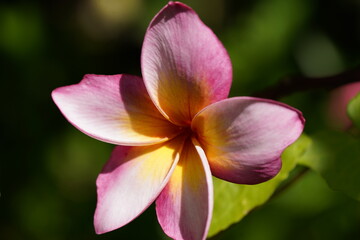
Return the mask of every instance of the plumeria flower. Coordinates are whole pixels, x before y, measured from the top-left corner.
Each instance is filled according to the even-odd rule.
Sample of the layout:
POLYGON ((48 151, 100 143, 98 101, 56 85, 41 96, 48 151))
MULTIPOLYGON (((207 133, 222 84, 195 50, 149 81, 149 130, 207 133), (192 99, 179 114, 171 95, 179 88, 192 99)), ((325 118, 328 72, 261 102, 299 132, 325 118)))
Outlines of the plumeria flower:
POLYGON ((353 125, 353 124, 347 113, 347 106, 352 99, 358 94, 360 93, 360 82, 349 83, 344 85, 337 88, 332 91, 329 96, 328 109, 328 119, 331 126, 336 129, 344 131, 350 129, 353 125))
POLYGON ((256 184, 269 180, 277 174, 282 166, 280 156, 284 149, 298 138, 304 128, 304 119, 299 111, 284 104, 270 100, 248 97, 236 97, 227 99, 232 79, 232 66, 226 50, 211 30, 203 23, 192 9, 180 2, 169 2, 154 18, 148 27, 142 47, 141 66, 143 78, 130 75, 86 75, 79 84, 59 88, 53 91, 52 97, 64 116, 78 129, 88 135, 99 140, 117 145, 96 181, 98 198, 94 219, 95 231, 99 234, 111 231, 125 225, 138 216, 155 201, 158 220, 165 233, 173 239, 197 240, 206 238, 212 216, 213 202, 213 192, 212 175, 224 180, 241 184, 256 184))

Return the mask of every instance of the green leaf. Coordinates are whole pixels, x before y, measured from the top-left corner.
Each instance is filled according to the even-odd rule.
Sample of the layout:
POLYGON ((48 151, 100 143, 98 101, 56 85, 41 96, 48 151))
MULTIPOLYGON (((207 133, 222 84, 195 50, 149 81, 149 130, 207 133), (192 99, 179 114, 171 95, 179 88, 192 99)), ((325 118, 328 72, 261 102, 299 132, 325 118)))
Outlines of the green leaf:
POLYGON ((326 181, 330 188, 339 191, 341 191, 354 198, 360 201, 360 139, 345 133, 340 132, 324 131, 314 135, 311 139, 313 140, 308 150, 299 161, 299 163, 307 166, 318 172, 326 181))
POLYGON ((279 184, 288 177, 289 173, 296 165, 297 159, 303 154, 310 143, 310 139, 304 133, 296 142, 286 149, 282 155, 283 166, 278 175, 269 181, 255 185, 243 185, 231 183, 215 178, 213 178, 214 184, 214 207, 212 220, 208 236, 210 237, 227 228, 232 224, 238 222, 254 208, 266 202, 274 192, 279 184))
POLYGON ((360 93, 352 99, 349 103, 347 109, 348 114, 350 118, 353 122, 356 127, 359 128, 360 128, 360 93))

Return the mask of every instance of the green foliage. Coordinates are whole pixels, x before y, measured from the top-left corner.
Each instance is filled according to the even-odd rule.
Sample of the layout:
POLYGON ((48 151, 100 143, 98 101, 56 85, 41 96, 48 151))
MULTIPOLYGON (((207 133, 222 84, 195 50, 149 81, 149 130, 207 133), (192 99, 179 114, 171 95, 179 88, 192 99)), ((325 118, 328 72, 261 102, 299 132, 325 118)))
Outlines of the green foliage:
POLYGON ((348 105, 347 112, 348 110, 348 114, 356 127, 360 129, 360 94, 357 95, 357 96, 352 99, 348 105))
POLYGON ((279 74, 283 74, 285 64, 288 64, 287 55, 287 50, 289 46, 305 21, 311 9, 309 5, 309 1, 297 0, 264 0, 258 2, 243 15, 239 14, 233 23, 233 26, 226 31, 223 38, 224 44, 229 53, 233 63, 234 78, 231 93, 233 95, 245 95, 251 92, 258 91, 274 82, 279 78, 279 74))
POLYGON ((234 223, 239 221, 253 209, 258 206, 266 202, 274 192, 279 184, 288 177, 291 170, 293 170, 296 165, 297 161, 304 152, 310 143, 310 139, 306 135, 302 135, 296 142, 286 149, 282 155, 283 167, 277 176, 271 180, 257 185, 243 185, 231 183, 214 178, 214 208, 212 221, 209 232, 209 236, 212 236, 225 229, 234 223))
POLYGON ((42 22, 37 10, 31 6, 25 5, 18 8, 3 7, 2 9, 0 6, 0 49, 13 57, 23 57, 29 55, 36 54, 37 51, 40 51, 41 45, 44 43, 43 32, 44 31, 42 22))
POLYGON ((358 200, 360 200, 360 175, 359 171, 360 167, 360 139, 345 133, 330 131, 323 131, 312 136, 312 142, 306 152, 299 161, 299 163, 307 166, 321 174, 331 188, 335 190, 341 191, 358 200))
POLYGON ((97 141, 80 132, 72 131, 64 131, 64 133, 56 138, 56 140, 51 141, 47 149, 47 159, 46 166, 49 172, 62 193, 74 200, 83 200, 91 198, 94 193, 94 183, 99 173, 109 157, 112 149, 111 145, 97 141), (81 195, 78 194, 79 191, 83 191, 81 195))
POLYGON ((272 199, 270 203, 263 205, 253 211, 238 223, 234 224, 224 231, 208 240, 301 240, 305 239, 310 240, 327 239, 325 240, 353 239, 357 239, 359 235, 359 223, 360 219, 356 210, 360 203, 339 192, 331 190, 321 176, 313 171, 308 171, 307 173, 283 192, 272 199))

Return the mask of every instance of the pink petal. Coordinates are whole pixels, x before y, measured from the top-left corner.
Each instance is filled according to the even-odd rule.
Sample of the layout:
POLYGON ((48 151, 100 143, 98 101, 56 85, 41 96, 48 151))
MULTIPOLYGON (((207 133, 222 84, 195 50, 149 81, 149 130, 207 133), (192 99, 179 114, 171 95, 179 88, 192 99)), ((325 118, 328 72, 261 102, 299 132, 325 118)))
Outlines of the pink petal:
POLYGON ((53 99, 65 117, 77 128, 86 134, 99 140, 119 145, 146 145, 163 142, 173 137, 178 133, 179 129, 164 118, 155 107, 148 95, 142 79, 136 76, 124 75, 85 75, 84 79, 78 84, 63 87, 56 89, 52 92, 53 99))
POLYGON ((347 114, 347 106, 352 98, 353 98, 360 93, 360 82, 353 82, 355 83, 350 83, 337 88, 331 92, 329 98, 328 109, 329 123, 335 128, 341 130, 345 130, 349 129, 352 125, 352 121, 347 114))
POLYGON ((179 159, 179 154, 184 142, 184 138, 178 137, 166 143, 149 146, 139 146, 133 147, 121 146, 117 146, 114 150, 110 159, 98 177, 97 182, 97 189, 98 199, 94 219, 95 231, 99 234, 114 230, 130 222, 145 210, 156 198, 165 186, 179 159))
POLYGON ((189 139, 186 143, 181 153, 180 160, 173 173, 168 183, 156 201, 156 209, 159 222, 166 234, 172 238, 178 240, 200 240, 206 238, 212 214, 213 204, 213 189, 210 169, 204 153, 200 146, 194 147, 193 143, 189 139))
POLYGON ((192 123, 192 128, 197 134, 199 140, 203 147, 209 161, 213 175, 222 179, 232 182, 244 184, 256 184, 270 179, 276 175, 281 167, 281 161, 280 156, 284 149, 296 140, 300 135, 304 127, 304 120, 301 113, 297 110, 281 103, 269 100, 246 97, 237 97, 224 100, 209 106, 199 113, 194 119, 192 123))
POLYGON ((224 47, 211 30, 201 21, 196 13, 190 8, 182 3, 174 2, 169 2, 155 17, 149 26, 145 36, 142 51, 142 72, 145 84, 152 100, 165 117, 171 121, 179 125, 185 125, 189 124, 196 113, 206 106, 212 103, 226 98, 229 92, 232 78, 232 66, 228 55, 224 47))

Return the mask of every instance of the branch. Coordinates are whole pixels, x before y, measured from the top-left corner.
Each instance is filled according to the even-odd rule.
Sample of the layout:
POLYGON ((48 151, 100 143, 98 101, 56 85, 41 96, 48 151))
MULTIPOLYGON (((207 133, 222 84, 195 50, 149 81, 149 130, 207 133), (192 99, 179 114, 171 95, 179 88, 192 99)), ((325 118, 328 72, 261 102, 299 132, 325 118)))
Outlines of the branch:
POLYGON ((309 172, 310 169, 306 167, 303 167, 296 175, 291 178, 277 189, 270 198, 269 201, 277 197, 287 190, 290 187, 300 180, 305 174, 309 172))
POLYGON ((334 89, 348 83, 356 82, 360 81, 360 67, 332 76, 326 77, 305 77, 297 76, 287 77, 283 79, 275 85, 267 88, 260 92, 255 93, 254 96, 263 98, 278 99, 290 95, 294 93, 299 92, 315 89, 334 89))

